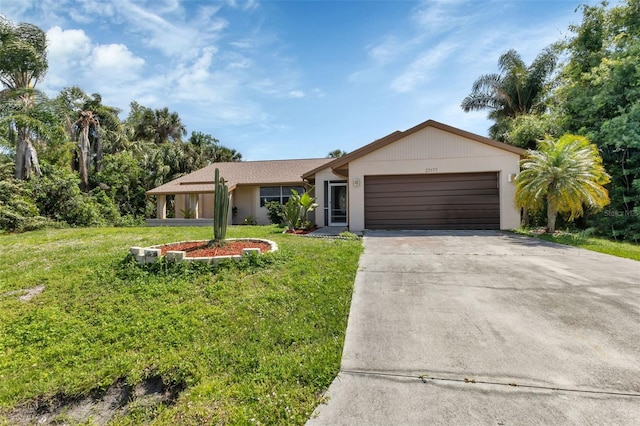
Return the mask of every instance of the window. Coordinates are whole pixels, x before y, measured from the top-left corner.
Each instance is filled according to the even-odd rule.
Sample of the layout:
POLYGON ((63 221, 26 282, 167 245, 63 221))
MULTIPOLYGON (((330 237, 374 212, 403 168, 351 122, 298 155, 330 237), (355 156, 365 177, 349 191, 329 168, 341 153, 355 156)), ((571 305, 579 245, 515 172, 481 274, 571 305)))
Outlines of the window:
POLYGON ((300 194, 306 191, 303 186, 271 186, 269 187, 260 187, 260 206, 264 207, 265 203, 272 201, 275 201, 284 204, 289 200, 291 193, 291 189, 296 190, 300 194))

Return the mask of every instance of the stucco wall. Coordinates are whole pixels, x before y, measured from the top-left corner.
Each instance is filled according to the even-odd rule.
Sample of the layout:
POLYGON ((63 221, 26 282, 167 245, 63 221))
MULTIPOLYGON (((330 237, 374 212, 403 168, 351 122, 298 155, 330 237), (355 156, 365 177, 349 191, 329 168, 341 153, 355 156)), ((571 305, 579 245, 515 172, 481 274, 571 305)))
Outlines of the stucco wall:
POLYGON ((199 201, 198 205, 199 211, 199 218, 213 218, 213 207, 214 193, 206 193, 204 194, 199 194, 199 201))
POLYGON ((233 192, 233 206, 237 208, 236 217, 232 219, 234 224, 242 224, 245 218, 252 215, 258 222, 257 208, 259 205, 259 187, 249 186, 238 186, 233 192))
POLYGON ((519 173, 519 155, 468 139, 461 136, 430 127, 428 127, 353 161, 349 165, 349 227, 354 233, 364 230, 364 176, 372 175, 419 174, 427 173, 436 174, 446 173, 487 172, 492 171, 499 172, 501 229, 512 229, 519 226, 520 218, 519 210, 514 204, 515 185, 508 181, 508 175, 519 173), (359 186, 354 186, 355 181, 359 181, 359 186))

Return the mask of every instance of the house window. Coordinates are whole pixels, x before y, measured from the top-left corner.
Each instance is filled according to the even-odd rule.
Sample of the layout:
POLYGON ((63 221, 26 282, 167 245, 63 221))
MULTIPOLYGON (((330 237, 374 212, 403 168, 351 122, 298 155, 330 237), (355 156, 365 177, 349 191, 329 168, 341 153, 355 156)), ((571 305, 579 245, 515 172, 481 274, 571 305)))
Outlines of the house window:
POLYGON ((274 201, 284 204, 289 200, 291 193, 291 189, 296 190, 300 194, 306 191, 303 186, 270 186, 268 187, 260 187, 260 206, 263 207, 267 202, 274 201))

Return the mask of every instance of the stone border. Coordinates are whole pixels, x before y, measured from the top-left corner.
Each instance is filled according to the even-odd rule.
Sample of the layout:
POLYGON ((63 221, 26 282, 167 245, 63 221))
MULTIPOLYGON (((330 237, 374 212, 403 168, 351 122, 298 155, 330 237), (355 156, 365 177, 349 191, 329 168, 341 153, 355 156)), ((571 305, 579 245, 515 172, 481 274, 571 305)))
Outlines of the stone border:
MULTIPOLYGON (((244 248, 241 255, 210 256, 208 257, 187 257, 185 251, 167 251, 165 256, 168 261, 172 261, 179 262, 184 261, 193 262, 218 263, 224 260, 238 260, 245 256, 255 254, 260 254, 260 249, 256 248, 244 248)), ((190 240, 186 241, 175 242, 147 247, 130 247, 130 254, 134 256, 139 264, 155 263, 162 257, 161 250, 163 246, 190 242, 201 243, 205 243, 211 240, 190 240)), ((273 241, 264 239, 252 238, 232 238, 225 241, 239 241, 258 242, 270 244, 271 249, 267 252, 274 252, 278 250, 278 245, 273 241)))

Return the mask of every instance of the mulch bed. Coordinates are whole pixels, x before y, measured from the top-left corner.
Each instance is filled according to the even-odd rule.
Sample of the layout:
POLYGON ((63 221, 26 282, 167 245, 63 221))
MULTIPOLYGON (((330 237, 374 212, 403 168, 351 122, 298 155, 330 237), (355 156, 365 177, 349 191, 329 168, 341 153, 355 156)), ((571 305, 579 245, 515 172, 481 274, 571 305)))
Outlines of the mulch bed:
POLYGON ((249 241, 227 241, 225 245, 221 247, 208 247, 208 242, 186 242, 171 244, 169 244, 159 247, 162 251, 162 255, 165 255, 167 251, 186 251, 186 257, 203 257, 224 256, 241 255, 244 248, 259 248, 262 253, 267 252, 272 248, 268 243, 249 241))

